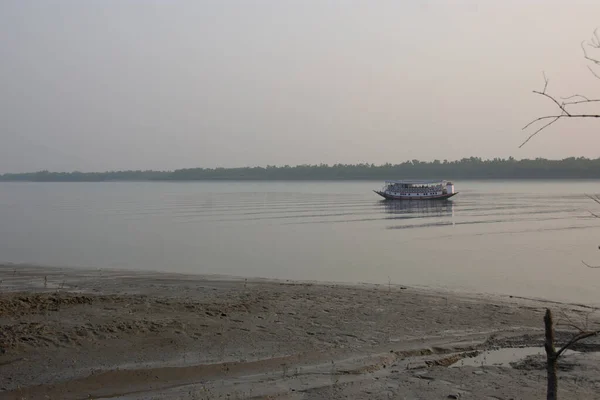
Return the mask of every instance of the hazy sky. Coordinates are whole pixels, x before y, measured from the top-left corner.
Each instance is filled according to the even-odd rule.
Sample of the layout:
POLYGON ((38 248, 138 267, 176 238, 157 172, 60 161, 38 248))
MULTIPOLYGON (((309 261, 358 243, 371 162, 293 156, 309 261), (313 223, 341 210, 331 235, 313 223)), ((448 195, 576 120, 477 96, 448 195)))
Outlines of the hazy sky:
POLYGON ((535 116, 556 112, 550 102, 530 92, 543 87, 542 70, 550 79, 549 92, 564 96, 578 92, 600 97, 600 82, 589 73, 579 45, 600 25, 600 1, 455 0, 333 1, 319 0, 157 1, 97 0, 1 0, 0 5, 0 173, 39 170, 169 169, 198 166, 207 167, 313 163, 402 162, 408 159, 457 159, 468 156, 529 158, 534 157, 600 156, 600 121, 560 121, 521 150, 517 147, 526 136, 520 128, 535 116))

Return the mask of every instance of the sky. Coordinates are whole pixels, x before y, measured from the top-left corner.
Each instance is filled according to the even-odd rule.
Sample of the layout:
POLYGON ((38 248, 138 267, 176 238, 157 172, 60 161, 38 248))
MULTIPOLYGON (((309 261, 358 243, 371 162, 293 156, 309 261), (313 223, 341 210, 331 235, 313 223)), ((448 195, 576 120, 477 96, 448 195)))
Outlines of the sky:
POLYGON ((534 117, 556 113, 556 105, 531 91, 544 88, 543 72, 549 79, 548 92, 559 97, 578 93, 600 98, 600 81, 590 74, 580 46, 600 25, 600 1, 510 0, 336 0, 180 0, 1 0, 0 5, 0 172, 144 169, 166 170, 191 167, 222 167, 319 163, 399 163, 408 160, 452 160, 468 157, 562 158, 571 156, 600 157, 600 120, 561 120, 519 150, 518 146, 528 134, 520 129, 534 117))

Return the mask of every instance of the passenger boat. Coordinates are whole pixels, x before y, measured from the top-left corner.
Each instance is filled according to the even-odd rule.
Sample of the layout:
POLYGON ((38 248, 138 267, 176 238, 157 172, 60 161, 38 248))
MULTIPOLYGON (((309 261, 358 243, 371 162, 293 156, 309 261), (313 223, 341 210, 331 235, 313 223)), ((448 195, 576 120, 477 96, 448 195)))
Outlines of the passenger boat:
POLYGON ((447 199, 457 194, 455 190, 452 182, 443 180, 439 181, 409 180, 386 180, 384 187, 380 190, 373 191, 388 200, 424 200, 447 199))

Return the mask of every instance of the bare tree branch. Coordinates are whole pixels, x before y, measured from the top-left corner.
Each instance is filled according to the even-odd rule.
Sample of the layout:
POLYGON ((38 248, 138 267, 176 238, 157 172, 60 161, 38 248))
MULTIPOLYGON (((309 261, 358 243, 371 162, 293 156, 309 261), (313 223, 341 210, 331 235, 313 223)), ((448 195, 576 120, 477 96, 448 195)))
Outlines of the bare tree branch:
POLYGON ((576 101, 566 102, 562 102, 563 106, 574 105, 578 104, 589 103, 600 102, 600 99, 589 99, 585 100, 576 101))
POLYGON ((561 310, 561 313, 562 317, 568 321, 568 323, 558 323, 555 325, 562 325, 569 326, 577 330, 581 333, 585 331, 584 329, 587 329, 587 326, 584 326, 584 328, 582 328, 575 323, 565 312, 564 310, 561 310))
POLYGON ((596 336, 600 333, 600 331, 590 331, 586 332, 582 332, 574 337, 566 344, 561 347, 556 353, 556 358, 560 357, 561 354, 574 344, 579 341, 585 339, 589 337, 596 336))
POLYGON ((594 31, 594 37, 591 39, 592 47, 599 48, 600 48, 600 34, 598 33, 598 29, 597 27, 594 31), (595 43, 594 41, 595 38, 595 43))
MULTIPOLYGON (((584 58, 594 63, 595 65, 600 66, 600 59, 595 58, 590 56, 587 51, 585 47, 586 45, 595 49, 600 49, 600 35, 598 32, 598 28, 594 32, 594 36, 591 40, 591 42, 586 43, 585 41, 581 43, 582 50, 584 54, 584 58)), ((600 75, 589 66, 588 67, 589 71, 598 79, 600 79, 600 75)))
POLYGON ((575 114, 567 115, 564 114, 560 115, 556 115, 540 117, 532 121, 525 126, 522 130, 526 129, 534 123, 541 120, 553 118, 600 118, 600 114, 575 114))
MULTIPOLYGON (((600 118, 600 114, 572 114, 567 107, 590 103, 600 103, 600 99, 592 99, 586 96, 580 94, 576 94, 566 97, 560 97, 563 100, 579 99, 577 100, 559 102, 555 97, 547 93, 549 80, 543 71, 544 83, 543 91, 533 91, 533 93, 541 95, 551 100, 561 111, 560 115, 550 115, 537 118, 528 123, 523 129, 524 130, 530 127, 537 122, 548 119, 551 120, 526 138, 526 140, 518 147, 520 148, 530 141, 536 135, 553 124, 559 119, 564 118, 600 118)), ((591 56, 587 48, 600 49, 600 32, 596 29, 591 40, 587 42, 584 40, 581 44, 582 51, 585 59, 600 67, 600 59, 591 56)), ((600 73, 596 72, 589 64, 588 68, 595 78, 600 79, 600 73)))
POLYGON ((583 98, 585 100, 589 101, 589 99, 585 96, 579 94, 575 94, 567 97, 561 97, 562 100, 569 100, 573 98, 583 98))
POLYGON ((571 323, 558 322, 554 325, 557 326, 563 326, 572 328, 577 330, 581 333, 585 332, 584 330, 576 325, 571 323))
POLYGON ((557 121, 558 119, 565 118, 600 118, 600 114, 560 114, 562 115, 557 115, 540 117, 532 121, 525 126, 522 130, 524 130, 536 122, 547 119, 553 119, 551 122, 543 126, 535 132, 528 137, 519 147, 520 148, 540 132, 557 121))
POLYGON ((587 197, 597 203, 600 204, 600 197, 598 195, 594 195, 594 196, 586 194, 586 198, 587 197))
POLYGON ((561 118, 561 116, 557 116, 553 115, 554 116, 546 116, 537 118, 533 120, 523 127, 522 130, 525 130, 536 122, 547 119, 554 118, 561 118))
MULTIPOLYGON (((542 95, 552 100, 561 110, 567 116, 571 116, 571 114, 566 110, 564 106, 560 103, 553 97, 545 93, 545 91, 546 87, 545 87, 543 92, 535 91, 534 89, 533 93, 542 95)), ((546 85, 547 87, 547 82, 549 81, 546 81, 546 85)))
POLYGON ((556 99, 549 95, 545 93, 537 91, 533 91, 534 93, 542 95, 549 98, 556 104, 557 104, 563 113, 560 115, 555 115, 539 117, 531 121, 521 129, 525 130, 537 122, 548 119, 553 119, 551 121, 537 130, 526 139, 519 147, 520 149, 524 145, 536 135, 543 130, 554 123, 561 118, 600 118, 600 114, 570 114, 566 109, 566 105, 573 104, 583 103, 600 102, 600 99, 588 100, 581 101, 577 102, 567 103, 560 104, 556 99))
POLYGON ((591 44, 584 41, 584 42, 581 43, 581 46, 584 54, 584 58, 596 64, 596 65, 600 65, 600 60, 594 58, 589 56, 587 51, 585 47, 587 45, 594 48, 599 48, 600 46, 599 46, 594 43, 591 44))
POLYGON ((589 71, 597 78, 600 79, 600 75, 598 75, 589 65, 588 67, 589 71))
MULTIPOLYGON (((520 148, 522 147, 535 136, 544 129, 556 122, 562 116, 558 116, 554 117, 543 117, 539 119, 554 118, 552 121, 546 124, 540 128, 528 137, 519 147, 520 148)), ((528 126, 532 124, 530 122, 530 124, 528 126)))
POLYGON ((598 215, 588 210, 588 211, 592 216, 596 218, 600 218, 600 215, 598 215))
POLYGON ((596 269, 600 268, 600 266, 594 266, 589 264, 582 260, 582 262, 585 266, 589 268, 596 269))

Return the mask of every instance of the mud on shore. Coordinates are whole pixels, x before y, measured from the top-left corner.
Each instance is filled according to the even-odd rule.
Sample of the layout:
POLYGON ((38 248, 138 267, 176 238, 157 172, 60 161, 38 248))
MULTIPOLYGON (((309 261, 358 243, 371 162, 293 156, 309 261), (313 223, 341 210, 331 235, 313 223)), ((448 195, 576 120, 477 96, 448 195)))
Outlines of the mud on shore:
MULTIPOLYGON (((6 265, 0 267, 0 399, 64 399, 111 398, 134 399, 221 399, 241 398, 323 399, 340 398, 367 399, 535 399, 544 398, 545 378, 543 355, 529 355, 498 366, 489 351, 500 348, 541 347, 543 342, 542 319, 546 307, 553 309, 559 319, 595 324, 598 316, 585 306, 506 297, 430 291, 395 285, 346 284, 298 282, 110 270, 94 270, 6 265), (473 366, 459 361, 483 355, 483 362, 473 366)), ((559 389, 564 399, 600 399, 599 341, 590 340, 582 344, 561 362, 559 389)), ((561 327, 557 335, 561 341, 570 337, 569 328, 561 327)))

